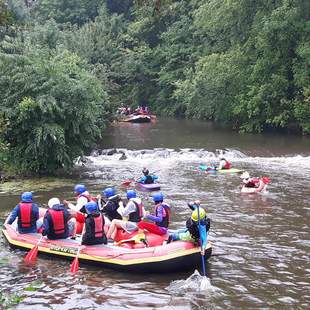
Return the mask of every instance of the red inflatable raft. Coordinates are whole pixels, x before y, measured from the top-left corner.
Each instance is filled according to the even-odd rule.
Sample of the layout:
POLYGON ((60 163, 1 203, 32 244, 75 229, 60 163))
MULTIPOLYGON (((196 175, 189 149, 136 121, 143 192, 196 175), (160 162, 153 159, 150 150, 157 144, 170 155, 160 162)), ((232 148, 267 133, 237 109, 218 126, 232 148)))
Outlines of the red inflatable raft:
MULTIPOLYGON (((166 236, 160 236, 146 232, 140 232, 129 235, 123 231, 119 231, 115 244, 102 245, 82 246, 79 255, 79 261, 91 264, 98 264, 104 267, 128 272, 145 273, 163 273, 188 270, 192 270, 200 266, 201 259, 199 247, 190 242, 180 241, 175 241, 165 245, 166 236)), ((79 241, 70 239, 50 240, 43 238, 39 245, 39 253, 57 256, 72 259, 76 256, 79 247, 81 246, 79 241)), ((19 234, 16 230, 16 224, 9 225, 5 223, 2 230, 4 236, 12 248, 32 249, 42 235, 36 233, 28 234, 19 234)), ((212 248, 210 243, 207 244, 205 259, 207 259, 211 256, 212 248)))

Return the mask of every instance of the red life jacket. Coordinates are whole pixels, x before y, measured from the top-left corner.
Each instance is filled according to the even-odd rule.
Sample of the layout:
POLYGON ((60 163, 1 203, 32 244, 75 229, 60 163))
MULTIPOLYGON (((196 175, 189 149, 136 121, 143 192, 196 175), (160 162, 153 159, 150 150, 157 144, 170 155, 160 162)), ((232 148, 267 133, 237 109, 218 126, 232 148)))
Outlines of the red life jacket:
POLYGON ((231 163, 229 161, 225 160, 225 166, 224 164, 223 169, 230 169, 231 167, 231 163))
POLYGON ((97 199, 93 197, 89 194, 88 195, 86 194, 82 194, 84 193, 77 195, 76 199, 80 198, 81 197, 85 197, 87 200, 87 202, 93 202, 91 201, 97 202, 97 199))
POLYGON ((95 238, 102 238, 104 235, 104 219, 102 215, 100 213, 100 216, 94 217, 93 217, 95 225, 95 238))
POLYGON ((51 209, 48 210, 48 211, 51 217, 53 225, 54 234, 56 235, 60 235, 65 233, 65 223, 64 212, 51 209))
POLYGON ((32 221, 32 202, 28 203, 24 202, 20 202, 22 203, 19 203, 20 211, 20 224, 22 228, 27 228, 31 227, 32 221))

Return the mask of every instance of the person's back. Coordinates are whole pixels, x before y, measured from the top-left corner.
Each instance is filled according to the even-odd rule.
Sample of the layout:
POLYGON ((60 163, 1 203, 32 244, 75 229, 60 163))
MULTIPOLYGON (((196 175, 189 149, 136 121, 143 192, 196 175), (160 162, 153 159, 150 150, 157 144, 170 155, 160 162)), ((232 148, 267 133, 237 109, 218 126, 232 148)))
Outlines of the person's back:
POLYGON ((71 216, 70 214, 63 204, 56 204, 51 208, 47 210, 45 216, 44 215, 43 228, 42 235, 46 235, 48 239, 52 239, 51 240, 67 238, 69 235, 69 231, 68 220, 69 220, 71 216))
POLYGON ((220 158, 220 162, 219 165, 218 170, 226 169, 230 169, 231 167, 231 163, 224 158, 222 158, 224 157, 220 158))
POLYGON ((12 224, 18 217, 17 224, 18 232, 22 234, 29 233, 33 233, 37 232, 37 221, 39 217, 39 208, 37 204, 33 203, 32 198, 32 192, 24 192, 21 197, 21 202, 15 206, 8 221, 8 224, 12 224))
POLYGON ((103 212, 110 221, 114 220, 112 219, 117 219, 121 220, 123 218, 122 217, 117 211, 122 201, 120 196, 116 194, 116 191, 112 188, 107 188, 102 192, 107 199, 106 201, 102 200, 101 203, 103 212))
POLYGON ((144 176, 140 178, 137 182, 139 183, 146 184, 152 184, 159 178, 155 175, 151 175, 149 174, 149 170, 145 168, 143 168, 142 172, 144 175, 144 176))
POLYGON ((105 234, 104 229, 105 222, 103 214, 98 210, 98 206, 93 202, 89 202, 91 203, 86 204, 85 208, 87 213, 87 216, 85 222, 85 232, 83 235, 82 240, 82 244, 85 245, 105 244, 107 243, 107 239, 105 234))

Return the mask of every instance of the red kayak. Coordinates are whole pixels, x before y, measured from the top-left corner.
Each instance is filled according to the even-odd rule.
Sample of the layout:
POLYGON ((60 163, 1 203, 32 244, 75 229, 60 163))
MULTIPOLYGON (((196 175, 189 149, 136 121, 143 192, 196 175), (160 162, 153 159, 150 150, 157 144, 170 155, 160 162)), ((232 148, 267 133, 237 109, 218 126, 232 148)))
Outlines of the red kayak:
MULTIPOLYGON (((201 256, 199 247, 191 242, 183 241, 177 241, 166 244, 167 236, 160 236, 147 232, 138 231, 129 235, 120 229, 114 244, 102 245, 81 246, 79 241, 68 239, 50 240, 44 237, 38 247, 39 254, 46 254, 71 259, 75 257, 80 247, 79 258, 80 262, 92 264, 98 264, 104 267, 128 272, 145 273, 163 273, 188 270, 193 270, 200 265, 201 256)), ((26 234, 19 234, 16 230, 16 221, 12 225, 4 224, 2 232, 6 240, 11 247, 28 250, 34 247, 39 241, 41 234, 36 233, 26 234)), ((209 242, 207 245, 205 258, 208 259, 211 255, 212 247, 209 242)))

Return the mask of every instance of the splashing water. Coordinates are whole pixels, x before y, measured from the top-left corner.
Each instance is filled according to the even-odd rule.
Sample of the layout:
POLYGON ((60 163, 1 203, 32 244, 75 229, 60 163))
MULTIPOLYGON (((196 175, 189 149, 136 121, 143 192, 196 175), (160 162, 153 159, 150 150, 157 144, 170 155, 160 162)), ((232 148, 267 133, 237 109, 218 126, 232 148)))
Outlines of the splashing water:
POLYGON ((195 270, 195 272, 189 277, 185 280, 178 280, 171 282, 167 289, 171 293, 178 295, 188 294, 190 292, 196 292, 211 293, 216 291, 215 287, 211 285, 209 278, 205 276, 201 276, 197 270, 195 270))

